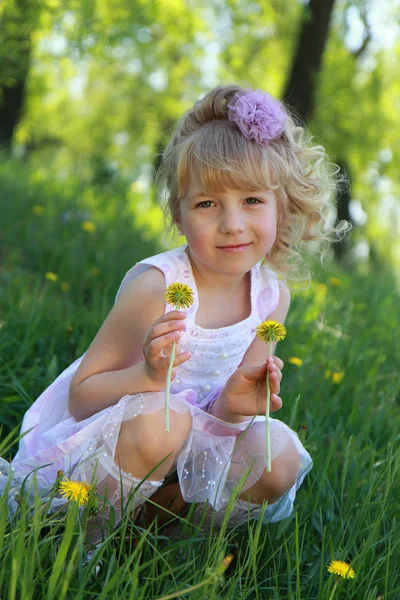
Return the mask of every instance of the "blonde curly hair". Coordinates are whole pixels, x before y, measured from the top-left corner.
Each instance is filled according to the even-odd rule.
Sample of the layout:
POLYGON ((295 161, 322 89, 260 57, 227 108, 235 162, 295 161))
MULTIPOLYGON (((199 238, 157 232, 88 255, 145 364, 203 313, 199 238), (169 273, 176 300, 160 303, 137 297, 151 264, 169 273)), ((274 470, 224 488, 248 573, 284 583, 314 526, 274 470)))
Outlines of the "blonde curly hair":
POLYGON ((275 190, 278 201, 278 218, 276 239, 273 247, 265 258, 270 267, 283 278, 295 281, 309 280, 310 274, 302 255, 310 247, 320 254, 321 260, 332 242, 339 241, 351 227, 345 220, 334 226, 336 212, 333 197, 335 191, 344 179, 339 177, 339 167, 330 162, 323 145, 312 145, 312 136, 296 119, 288 108, 284 106, 287 117, 282 135, 264 147, 245 138, 236 124, 228 119, 228 104, 235 94, 243 95, 249 91, 237 85, 216 86, 180 118, 169 142, 162 155, 162 161, 156 176, 156 188, 161 199, 166 221, 166 234, 170 234, 179 217, 180 202, 185 196, 191 181, 195 182, 205 194, 217 193, 228 189, 275 190))

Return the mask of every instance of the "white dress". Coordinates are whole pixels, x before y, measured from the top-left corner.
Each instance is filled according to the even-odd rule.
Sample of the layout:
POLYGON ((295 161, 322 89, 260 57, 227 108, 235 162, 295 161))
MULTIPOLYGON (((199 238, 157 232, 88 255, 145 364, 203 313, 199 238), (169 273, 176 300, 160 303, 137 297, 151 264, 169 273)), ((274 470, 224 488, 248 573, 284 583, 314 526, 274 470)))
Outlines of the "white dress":
MULTIPOLYGON (((255 337, 255 327, 277 308, 279 297, 278 278, 261 262, 251 269, 251 313, 248 318, 231 326, 214 329, 204 329, 195 323, 198 300, 196 285, 186 247, 182 246, 140 261, 125 276, 117 296, 127 283, 153 265, 164 273, 166 287, 177 281, 189 285, 193 289, 195 301, 187 311, 186 328, 180 344, 190 351, 193 357, 176 369, 176 377, 171 384, 170 409, 180 413, 191 411, 192 429, 170 472, 177 472, 182 496, 187 503, 199 502, 198 513, 208 501, 208 522, 220 523, 234 487, 254 463, 242 490, 247 489, 258 480, 265 468, 265 418, 257 415, 250 426, 251 431, 239 436, 251 423, 229 424, 211 415, 205 409, 239 365, 247 349, 255 337)), ((0 493, 6 489, 6 482, 10 473, 9 504, 12 511, 16 506, 15 494, 24 477, 32 478, 34 468, 39 491, 44 498, 54 483, 59 469, 71 479, 90 482, 95 469, 98 495, 108 494, 108 502, 116 510, 116 522, 120 519, 121 499, 125 502, 132 487, 139 484, 140 480, 121 470, 113 459, 121 422, 142 414, 149 414, 164 407, 164 392, 149 392, 123 396, 117 403, 78 423, 68 412, 68 393, 70 382, 83 357, 82 356, 57 377, 25 414, 20 433, 30 431, 20 440, 19 449, 10 466, 4 461, 0 461, 0 493)), ((300 456, 298 480, 284 497, 267 507, 263 518, 264 522, 278 521, 290 515, 297 490, 313 463, 295 432, 279 420, 271 418, 271 449, 273 461, 292 439, 300 456)), ((247 519, 249 508, 251 518, 258 518, 261 508, 238 499, 229 523, 236 524, 247 519)), ((143 482, 139 488, 140 498, 135 499, 135 510, 163 484, 164 480, 143 482)), ((62 497, 56 497, 52 504, 56 509, 66 503, 62 497)), ((165 312, 174 310, 172 306, 165 304, 165 312)))

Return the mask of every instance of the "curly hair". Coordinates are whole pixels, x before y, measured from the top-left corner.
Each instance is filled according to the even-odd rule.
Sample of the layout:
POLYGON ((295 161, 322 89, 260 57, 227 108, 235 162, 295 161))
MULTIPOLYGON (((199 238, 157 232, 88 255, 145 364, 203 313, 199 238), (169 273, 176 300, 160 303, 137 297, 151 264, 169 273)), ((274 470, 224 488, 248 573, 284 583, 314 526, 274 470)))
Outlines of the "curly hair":
POLYGON ((205 194, 212 194, 228 189, 275 190, 278 201, 278 219, 276 240, 265 260, 274 271, 285 279, 296 281, 308 280, 310 275, 302 255, 309 249, 318 252, 322 260, 331 243, 340 241, 350 228, 350 224, 343 220, 335 227, 336 210, 333 198, 335 190, 345 180, 339 176, 339 167, 330 162, 323 145, 312 145, 312 136, 289 109, 284 105, 287 118, 282 135, 264 147, 243 136, 236 124, 228 119, 228 105, 234 94, 244 95, 248 90, 236 85, 216 86, 179 119, 172 136, 163 153, 160 167, 156 175, 156 188, 161 199, 166 221, 166 234, 170 234, 179 216, 180 201, 184 198, 191 181, 195 182, 205 194))

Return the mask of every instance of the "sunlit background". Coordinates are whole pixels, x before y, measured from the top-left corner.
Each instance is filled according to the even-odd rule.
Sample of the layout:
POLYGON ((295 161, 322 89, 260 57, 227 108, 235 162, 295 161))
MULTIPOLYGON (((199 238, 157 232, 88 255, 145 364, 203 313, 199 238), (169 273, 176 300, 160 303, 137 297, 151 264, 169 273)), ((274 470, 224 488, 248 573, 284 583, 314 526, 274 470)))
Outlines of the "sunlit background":
MULTIPOLYGON (((5 0, 0 6, 0 84, 1 120, 10 119, 6 105, 8 92, 22 84, 24 90, 10 135, 1 135, 3 145, 10 149, 13 157, 32 166, 37 180, 79 181, 84 186, 110 186, 117 181, 125 185, 125 198, 140 225, 150 237, 162 231, 162 221, 153 189, 153 177, 158 164, 157 154, 162 150, 175 120, 206 90, 219 83, 235 82, 266 90, 289 103, 293 97, 287 83, 299 49, 302 24, 310 7, 306 1, 284 0, 253 2, 237 0, 177 0, 101 1, 51 0, 26 2, 5 0)), ((303 117, 314 136, 324 144, 333 161, 345 166, 352 188, 346 205, 354 227, 345 259, 365 263, 375 259, 390 262, 397 272, 400 262, 400 177, 398 168, 400 151, 399 24, 400 0, 383 1, 337 0, 333 5, 320 64, 312 89, 313 108, 303 117)))

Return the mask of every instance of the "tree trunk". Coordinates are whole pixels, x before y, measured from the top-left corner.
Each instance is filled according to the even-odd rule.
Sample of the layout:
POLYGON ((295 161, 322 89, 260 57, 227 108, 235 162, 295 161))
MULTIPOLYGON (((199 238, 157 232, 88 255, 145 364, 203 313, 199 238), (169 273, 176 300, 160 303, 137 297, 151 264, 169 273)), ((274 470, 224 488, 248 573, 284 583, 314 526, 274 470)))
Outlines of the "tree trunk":
POLYGON ((328 35, 330 20, 335 2, 335 0, 311 0, 304 10, 302 25, 291 71, 283 97, 284 101, 291 105, 305 123, 311 119, 315 104, 315 92, 318 74, 321 68, 322 58, 328 35))
MULTIPOLYGON (((321 69, 322 59, 328 36, 330 19, 333 11, 335 0, 310 0, 309 5, 305 7, 302 25, 289 79, 284 93, 283 100, 290 105, 305 124, 311 120, 314 112, 317 80, 321 69)), ((344 220, 351 222, 349 207, 349 202, 351 198, 350 183, 341 185, 337 192, 337 222, 344 220)), ((346 236, 341 242, 333 245, 334 254, 337 260, 345 261, 349 247, 349 240, 346 236)), ((348 169, 344 159, 339 159, 340 172, 349 178, 348 169)))
MULTIPOLYGON (((340 169, 340 175, 346 177, 347 181, 342 183, 337 191, 336 198, 337 217, 336 224, 340 221, 345 220, 349 222, 352 222, 349 209, 349 203, 351 199, 350 176, 346 161, 342 157, 336 161, 340 169)), ((338 261, 344 261, 347 257, 350 246, 350 240, 351 233, 347 234, 342 241, 333 245, 333 249, 335 257, 338 261)))
POLYGON ((0 111, 0 146, 10 151, 15 129, 19 121, 24 101, 24 93, 26 82, 27 72, 24 80, 18 82, 12 87, 4 87, 0 89, 1 98, 0 111))
POLYGON ((7 3, 1 15, 0 22, 0 146, 10 150, 14 132, 21 116, 24 102, 24 96, 30 63, 32 44, 31 40, 32 32, 37 25, 39 9, 39 0, 17 0, 7 3))

